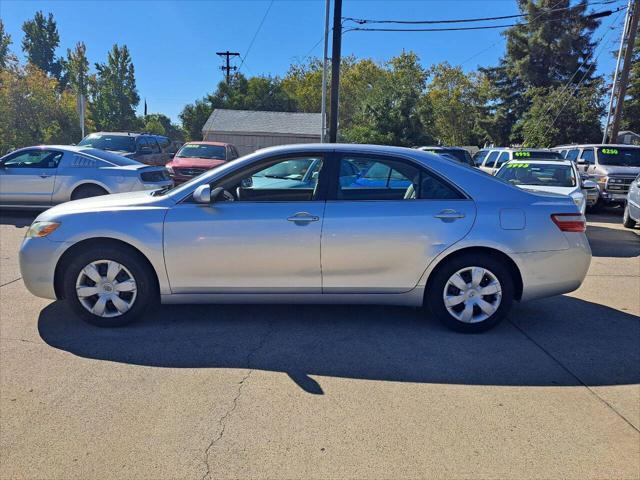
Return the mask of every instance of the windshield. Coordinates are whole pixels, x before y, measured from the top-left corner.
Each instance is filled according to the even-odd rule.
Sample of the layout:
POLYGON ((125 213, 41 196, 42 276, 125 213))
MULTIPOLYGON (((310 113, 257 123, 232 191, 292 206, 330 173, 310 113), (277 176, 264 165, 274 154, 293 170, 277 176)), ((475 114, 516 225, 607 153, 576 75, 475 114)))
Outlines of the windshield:
POLYGON ((562 155, 556 151, 533 151, 524 150, 520 151, 513 152, 513 158, 517 160, 536 159, 563 159, 562 155))
POLYGON ((193 158, 216 159, 226 160, 226 147, 217 145, 199 144, 186 144, 180 149, 176 155, 176 157, 183 158, 193 158))
POLYGON ((79 146, 89 146, 103 150, 133 152, 137 151, 136 150, 135 138, 127 135, 108 135, 96 133, 95 134, 91 134, 78 143, 79 146))
POLYGON ((597 148, 599 163, 603 165, 622 166, 640 167, 640 148, 599 147, 597 148))
POLYGON ((501 179, 513 185, 548 186, 555 187, 576 187, 576 180, 573 169, 570 165, 531 164, 527 163, 508 163, 497 172, 496 177, 501 179))
POLYGON ((107 151, 101 150, 94 148, 84 148, 79 150, 79 152, 85 154, 90 155, 97 158, 105 160, 117 166, 140 165, 142 164, 135 160, 107 151))

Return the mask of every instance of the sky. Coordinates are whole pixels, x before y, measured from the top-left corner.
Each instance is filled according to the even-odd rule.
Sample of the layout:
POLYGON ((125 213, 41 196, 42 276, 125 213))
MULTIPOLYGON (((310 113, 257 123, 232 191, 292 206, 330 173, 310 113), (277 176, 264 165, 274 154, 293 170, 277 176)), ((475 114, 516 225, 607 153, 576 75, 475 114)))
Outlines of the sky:
MULTIPOLYGON (((223 77, 222 60, 214 52, 228 50, 240 52, 245 59, 233 61, 245 75, 284 75, 292 63, 303 61, 309 56, 322 57, 325 2, 321 0, 266 0, 240 1, 191 0, 101 1, 78 0, 0 0, 0 17, 13 40, 12 51, 21 59, 22 24, 39 10, 54 15, 60 36, 58 55, 62 56, 79 41, 85 42, 90 63, 104 62, 113 44, 126 44, 130 49, 135 69, 137 85, 142 100, 138 109, 141 114, 145 98, 149 113, 163 113, 176 121, 184 105, 213 91, 223 77)), ((348 32, 343 35, 342 54, 383 62, 405 50, 416 51, 425 67, 444 61, 463 67, 467 71, 496 64, 504 52, 505 43, 499 28, 479 31, 402 33, 374 32, 348 32)), ((387 0, 344 0, 342 16, 359 18, 439 20, 519 14, 515 0, 387 0)), ((610 52, 617 48, 624 12, 604 18, 593 40, 602 38, 598 71, 609 76, 615 67, 615 59, 610 52)), ((612 5, 593 5, 593 10, 602 10, 626 4, 624 0, 612 5)))

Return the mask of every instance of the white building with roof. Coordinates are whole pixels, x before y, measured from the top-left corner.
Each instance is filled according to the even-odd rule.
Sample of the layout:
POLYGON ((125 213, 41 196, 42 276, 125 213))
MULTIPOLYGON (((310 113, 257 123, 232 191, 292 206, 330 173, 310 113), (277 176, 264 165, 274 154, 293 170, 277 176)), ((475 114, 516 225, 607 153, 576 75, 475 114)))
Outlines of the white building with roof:
POLYGON ((261 148, 278 145, 301 143, 314 143, 320 141, 321 123, 321 113, 282 112, 215 109, 209 117, 202 130, 204 140, 230 143, 236 146, 240 155, 245 155, 261 148))

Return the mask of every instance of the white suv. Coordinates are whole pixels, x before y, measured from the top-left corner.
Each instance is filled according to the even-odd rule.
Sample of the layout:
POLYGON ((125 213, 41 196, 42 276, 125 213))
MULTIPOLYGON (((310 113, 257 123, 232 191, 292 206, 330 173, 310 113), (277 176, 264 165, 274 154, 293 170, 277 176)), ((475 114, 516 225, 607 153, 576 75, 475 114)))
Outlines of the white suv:
POLYGON ((489 150, 482 160, 482 163, 475 165, 482 170, 493 175, 497 172, 504 163, 513 160, 553 160, 555 159, 562 160, 562 156, 558 152, 547 149, 531 149, 509 148, 494 148, 489 150))

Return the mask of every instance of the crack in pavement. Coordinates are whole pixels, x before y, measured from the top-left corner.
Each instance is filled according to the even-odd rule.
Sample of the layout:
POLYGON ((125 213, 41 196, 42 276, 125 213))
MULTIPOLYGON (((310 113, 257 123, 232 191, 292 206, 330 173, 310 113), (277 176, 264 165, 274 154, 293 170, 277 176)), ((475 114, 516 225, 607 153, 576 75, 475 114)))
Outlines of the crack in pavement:
POLYGON ((218 421, 218 423, 220 430, 217 436, 211 440, 204 453, 204 462, 206 467, 206 471, 201 480, 211 479, 211 474, 209 461, 210 453, 215 446, 223 437, 227 426, 227 420, 236 408, 246 381, 250 378, 254 370, 251 367, 253 358, 264 346, 274 330, 272 322, 270 323, 268 329, 259 343, 247 356, 247 367, 248 371, 239 382, 236 394, 232 401, 229 409, 222 415, 218 421))
POLYGON ((18 278, 5 283, 1 285, 0 284, 0 288, 16 282, 22 279, 22 277, 18 277, 18 278))
POLYGON ((567 373, 575 379, 595 397, 618 416, 626 423, 637 432, 640 433, 640 429, 639 429, 612 405, 603 398, 596 392, 576 374, 565 365, 555 356, 532 337, 519 325, 510 319, 508 319, 509 323, 522 333, 524 337, 530 341, 540 349, 544 353, 556 363, 567 373))

